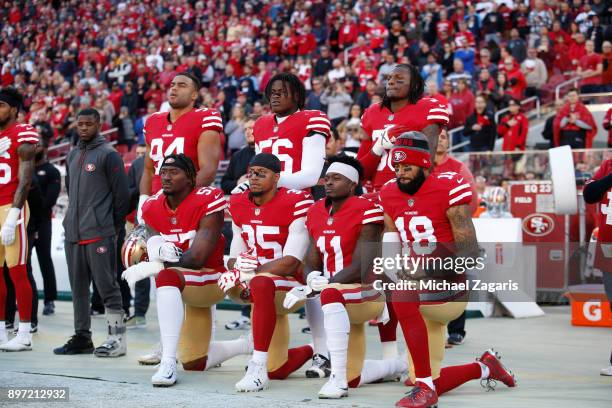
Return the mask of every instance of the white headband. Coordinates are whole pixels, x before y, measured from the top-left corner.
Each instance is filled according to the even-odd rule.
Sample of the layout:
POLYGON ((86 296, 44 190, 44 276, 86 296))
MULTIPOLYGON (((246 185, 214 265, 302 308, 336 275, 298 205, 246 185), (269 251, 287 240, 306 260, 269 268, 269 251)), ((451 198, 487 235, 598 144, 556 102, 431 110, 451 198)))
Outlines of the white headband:
POLYGON ((326 175, 330 173, 336 173, 340 174, 344 176, 350 180, 355 183, 359 183, 359 174, 357 170, 353 167, 349 165, 343 163, 337 162, 333 162, 326 171, 326 175))

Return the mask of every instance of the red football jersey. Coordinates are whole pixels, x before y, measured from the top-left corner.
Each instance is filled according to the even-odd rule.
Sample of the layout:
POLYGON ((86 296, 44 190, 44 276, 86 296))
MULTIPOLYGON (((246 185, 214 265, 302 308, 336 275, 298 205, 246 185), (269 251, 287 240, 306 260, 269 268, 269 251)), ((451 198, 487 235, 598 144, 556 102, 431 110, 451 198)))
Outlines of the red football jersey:
MULTIPOLYGON (((202 218, 219 211, 223 211, 228 207, 223 192, 217 187, 204 187, 194 189, 176 209, 172 210, 168 205, 162 190, 148 199, 143 206, 143 219, 147 225, 159 233, 166 241, 171 242, 184 251, 188 250, 196 236, 202 218)), ((224 235, 220 235, 216 248, 206 261, 204 267, 217 270, 223 269, 224 265, 223 258, 225 243, 224 235)))
MULTIPOLYGON (((595 261, 594 266, 604 272, 612 273, 612 187, 604 195, 601 201, 597 204, 599 216, 599 231, 596 249, 595 261), (606 253, 610 257, 605 257, 606 253), (604 253, 604 248, 606 248, 604 253)), ((612 159, 608 159, 603 162, 591 181, 598 180, 612 173, 612 159)))
MULTIPOLYGON (((292 174, 301 170, 303 142, 304 138, 315 132, 324 135, 327 141, 331 134, 329 119, 325 113, 315 110, 301 110, 281 119, 280 123, 274 114, 268 114, 261 117, 254 123, 253 134, 257 152, 266 153, 271 153, 278 157, 281 162, 282 172, 292 174)), ((320 153, 324 155, 325 151, 320 153)))
POLYGON ((347 199, 339 211, 331 216, 330 214, 331 204, 324 199, 317 201, 308 211, 306 224, 309 234, 312 238, 323 261, 324 276, 330 277, 351 264, 354 251, 363 225, 368 224, 384 224, 384 214, 382 208, 366 198, 354 196, 347 199))
POLYGON ((28 124, 18 124, 16 123, 3 131, 0 131, 0 138, 7 137, 11 140, 11 144, 9 148, 0 158, 0 205, 4 205, 11 204, 19 183, 18 175, 19 171, 19 158, 17 150, 22 144, 38 144, 39 140, 39 136, 34 127, 28 124))
MULTIPOLYGON (((400 110, 394 113, 379 104, 373 105, 366 109, 361 118, 361 126, 371 140, 362 141, 358 154, 360 160, 369 153, 373 144, 391 127, 395 125, 407 127, 409 130, 420 131, 433 123, 443 127, 447 126, 449 122, 447 107, 434 99, 426 97, 421 99, 415 104, 409 104, 400 110)), ((395 178, 395 174, 388 151, 386 149, 381 156, 373 178, 374 188, 378 190, 389 180, 395 178)), ((367 174, 369 169, 365 169, 367 174)))
POLYGON ((199 165, 197 149, 199 138, 202 133, 210 130, 222 133, 223 129, 222 118, 217 110, 204 108, 202 109, 194 109, 180 116, 175 123, 170 123, 168 112, 158 112, 153 114, 147 119, 144 130, 145 140, 150 149, 150 157, 154 164, 154 174, 151 192, 155 193, 161 189, 161 181, 159 175, 159 170, 164 159, 167 155, 185 153, 194 163, 197 172, 199 169, 199 165))
POLYGON ((249 249, 253 249, 261 265, 273 260, 280 259, 283 255, 283 249, 287 239, 290 225, 297 219, 305 217, 309 208, 314 202, 311 195, 302 191, 283 188, 279 188, 272 200, 261 206, 257 206, 249 197, 249 192, 232 195, 230 199, 229 210, 233 221, 242 231, 242 237, 249 249))
POLYGON ((380 191, 380 201, 385 213, 391 217, 400 234, 402 242, 406 243, 411 242, 423 244, 439 242, 444 243, 450 243, 454 241, 451 225, 446 214, 447 210, 451 207, 465 204, 469 205, 472 198, 472 192, 470 183, 457 173, 453 172, 432 173, 425 181, 416 194, 412 195, 401 192, 394 180, 386 184, 380 191))

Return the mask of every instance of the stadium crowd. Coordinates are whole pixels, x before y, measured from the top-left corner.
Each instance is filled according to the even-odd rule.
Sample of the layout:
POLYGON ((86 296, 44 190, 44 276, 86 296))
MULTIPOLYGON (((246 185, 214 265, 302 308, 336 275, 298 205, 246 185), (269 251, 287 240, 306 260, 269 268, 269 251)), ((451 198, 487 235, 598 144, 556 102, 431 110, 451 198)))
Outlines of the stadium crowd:
MULTIPOLYGON (((555 85, 568 77, 583 76, 580 92, 609 91, 612 81, 611 9, 605 0, 543 1, 389 1, 186 1, 182 0, 133 2, 89 1, 5 1, 2 10, 0 37, 1 87, 15 86, 26 95, 24 121, 36 126, 41 134, 53 144, 69 139, 76 142, 75 121, 77 111, 91 106, 100 112, 106 129, 118 128, 119 144, 134 145, 142 142, 144 123, 151 112, 168 109, 165 90, 176 73, 188 70, 202 80, 201 105, 220 110, 225 123, 224 158, 245 146, 244 125, 250 113, 260 114, 267 108, 262 93, 271 76, 279 72, 294 72, 305 83, 308 94, 306 108, 325 110, 339 132, 340 146, 354 151, 365 136, 356 124, 364 109, 380 99, 382 84, 395 63, 408 62, 417 66, 427 83, 428 93, 448 105, 451 116, 450 128, 466 125, 463 132, 455 132, 453 142, 468 141, 470 151, 491 151, 497 138, 503 138, 504 151, 525 150, 528 123, 519 101, 532 95, 551 101, 555 85), (510 112, 495 123, 495 112, 508 106, 510 112)), ((590 147, 595 133, 592 117, 580 118, 587 109, 575 104, 559 111, 564 115, 549 136, 552 145, 569 144, 573 147, 590 147), (558 136, 568 126, 570 137, 558 136)))

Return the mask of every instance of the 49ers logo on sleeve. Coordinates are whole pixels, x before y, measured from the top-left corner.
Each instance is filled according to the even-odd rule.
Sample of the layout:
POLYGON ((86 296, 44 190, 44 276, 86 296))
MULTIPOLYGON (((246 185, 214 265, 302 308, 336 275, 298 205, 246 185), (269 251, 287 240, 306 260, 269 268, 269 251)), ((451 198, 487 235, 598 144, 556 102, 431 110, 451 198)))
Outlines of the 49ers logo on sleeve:
POLYGON ((536 213, 530 215, 523 220, 523 230, 529 235, 539 237, 545 236, 549 234, 553 231, 555 224, 553 219, 549 216, 544 214, 540 214, 536 213))

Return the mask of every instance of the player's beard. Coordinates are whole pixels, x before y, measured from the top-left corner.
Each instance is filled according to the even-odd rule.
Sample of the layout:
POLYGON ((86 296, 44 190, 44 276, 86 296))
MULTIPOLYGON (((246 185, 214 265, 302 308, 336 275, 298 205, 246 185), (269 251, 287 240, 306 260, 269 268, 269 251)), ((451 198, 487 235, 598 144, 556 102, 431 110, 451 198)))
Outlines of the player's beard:
POLYGON ((425 173, 423 168, 419 168, 419 170, 415 178, 411 181, 407 183, 402 183, 399 178, 396 180, 398 187, 400 191, 407 194, 414 195, 420 188, 426 179, 425 173))

